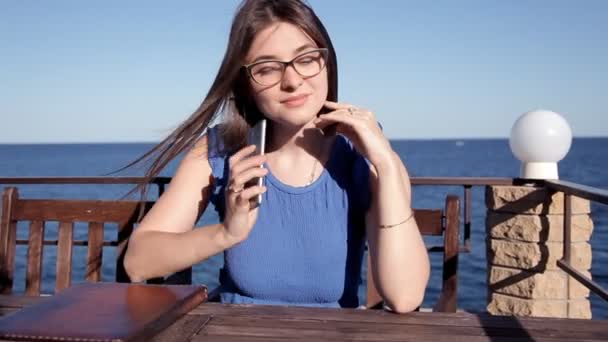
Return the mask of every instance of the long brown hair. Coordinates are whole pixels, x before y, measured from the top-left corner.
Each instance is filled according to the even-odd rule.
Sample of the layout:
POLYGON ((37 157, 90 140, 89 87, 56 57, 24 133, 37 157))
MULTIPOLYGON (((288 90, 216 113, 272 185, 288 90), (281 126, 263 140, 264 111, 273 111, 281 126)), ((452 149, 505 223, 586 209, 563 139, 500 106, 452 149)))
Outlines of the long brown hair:
POLYGON ((326 64, 328 75, 328 100, 337 101, 338 80, 336 55, 329 36, 324 26, 308 4, 299 0, 244 0, 239 6, 232 23, 227 49, 216 77, 202 103, 194 113, 167 137, 149 151, 125 167, 126 168, 144 162, 151 162, 143 181, 134 190, 140 189, 142 200, 146 199, 149 182, 161 172, 167 164, 181 153, 190 149, 218 115, 224 115, 221 130, 225 150, 229 153, 236 150, 244 145, 248 129, 263 116, 257 108, 250 95, 247 76, 242 67, 246 55, 256 35, 271 24, 277 22, 286 22, 299 27, 311 37, 319 47, 328 48, 329 52, 326 64))

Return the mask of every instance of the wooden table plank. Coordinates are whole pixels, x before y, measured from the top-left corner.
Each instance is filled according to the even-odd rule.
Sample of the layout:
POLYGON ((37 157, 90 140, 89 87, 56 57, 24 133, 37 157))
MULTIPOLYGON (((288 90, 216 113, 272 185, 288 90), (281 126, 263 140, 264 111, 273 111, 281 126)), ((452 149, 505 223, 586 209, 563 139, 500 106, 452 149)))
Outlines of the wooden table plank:
POLYGON ((608 329, 604 328, 608 322, 593 320, 503 316, 494 316, 487 314, 426 312, 416 312, 400 315, 380 310, 340 309, 268 306, 252 305, 230 305, 215 303, 205 303, 192 310, 192 314, 208 314, 216 316, 249 317, 262 317, 270 320, 294 318, 300 320, 306 319, 313 320, 323 319, 338 322, 367 322, 428 325, 433 326, 463 326, 493 328, 520 329, 538 330, 543 329, 554 329, 558 332, 564 330, 575 332, 603 331, 608 329))
POLYGON ((43 300, 52 297, 50 296, 36 296, 14 295, 0 295, 0 307, 4 308, 5 307, 21 308, 27 306, 43 301, 43 300))
MULTIPOLYGON (((279 341, 311 341, 309 337, 290 337, 287 339, 283 337, 271 337, 267 336, 263 337, 249 336, 208 335, 203 337, 198 337, 192 340, 192 342, 204 341, 207 342, 234 342, 279 341)), ((393 341, 412 342, 428 341, 439 342, 497 342, 530 342, 530 340, 515 338, 473 338, 459 339, 458 337, 442 336, 436 339, 434 336, 423 339, 419 336, 402 336, 393 341)), ((337 338, 337 339, 324 336, 318 338, 318 340, 330 342, 345 341, 357 341, 358 339, 337 338)), ((382 336, 376 336, 363 340, 364 341, 380 342, 385 341, 392 341, 386 339, 382 336)), ((543 339, 538 339, 533 342, 562 342, 565 340, 543 339)), ((601 342, 601 340, 581 340, 575 342, 601 342)))
POLYGON ((185 341, 189 341, 202 330, 205 325, 211 320, 211 316, 207 315, 185 315, 179 319, 169 327, 157 335, 152 340, 152 342, 162 342, 185 341))
MULTIPOLYGON (((438 337, 432 336, 401 336, 395 339, 387 339, 383 336, 366 337, 362 339, 347 337, 330 338, 327 336, 315 336, 313 340, 309 337, 292 336, 286 337, 276 337, 266 336, 262 337, 252 336, 238 336, 216 335, 205 335, 207 336, 196 337, 190 341, 195 342, 231 342, 280 341, 300 341, 304 342, 317 341, 337 342, 350 341, 390 342, 394 341, 405 342, 418 342, 422 341, 445 342, 537 342, 565 342, 569 340, 561 339, 546 339, 542 338, 533 340, 521 338, 471 337, 446 336, 444 335, 438 337)), ((604 342, 607 340, 578 340, 575 342, 604 342)))
MULTIPOLYGON (((226 341, 234 342, 247 341, 300 341, 304 342, 313 341, 360 341, 381 342, 404 341, 409 341, 458 342, 459 340, 451 336, 449 340, 433 336, 410 336, 404 335, 396 337, 389 337, 385 335, 349 335, 337 332, 328 334, 321 334, 316 332, 280 329, 273 333, 260 333, 256 336, 249 334, 237 335, 233 332, 216 335, 212 334, 206 335, 198 335, 191 342, 226 341)), ((467 339, 466 342, 494 342, 490 339, 479 340, 477 339, 467 339)), ((516 339, 502 340, 500 341, 525 342, 530 340, 516 339)), ((554 342, 560 341, 550 341, 554 342)))
MULTIPOLYGON (((447 335, 437 331, 425 334, 409 331, 406 325, 400 333, 391 332, 371 332, 367 333, 324 330, 304 330, 300 328, 295 329, 275 328, 251 328, 243 329, 239 326, 226 326, 221 329, 208 323, 201 333, 193 337, 192 342, 223 341, 379 341, 419 341, 454 342, 495 342, 499 341, 526 342, 532 341, 539 342, 564 342, 573 340, 560 338, 539 338, 521 337, 485 336, 447 335)), ((580 339, 576 342, 593 342, 606 341, 605 339, 580 339)))
POLYGON ((210 322, 205 326, 203 333, 210 335, 239 335, 266 336, 293 337, 292 333, 305 332, 307 339, 322 335, 329 338, 368 339, 378 335, 387 340, 398 340, 404 336, 416 336, 434 339, 443 336, 446 340, 456 337, 479 338, 483 341, 494 338, 510 338, 528 340, 536 340, 542 338, 561 340, 601 339, 608 338, 608 334, 597 331, 584 332, 552 329, 530 330, 523 329, 465 326, 439 326, 412 323, 407 317, 403 316, 403 320, 399 323, 389 323, 371 322, 363 320, 356 322, 334 321, 325 319, 324 313, 319 312, 317 319, 279 318, 273 318, 252 316, 248 317, 242 316, 214 315, 210 322))
MULTIPOLYGON (((282 341, 286 340, 305 341, 321 340, 334 341, 354 340, 381 341, 415 341, 426 340, 451 342, 464 341, 470 342, 523 341, 550 342, 573 341, 581 342, 603 341, 608 340, 608 322, 599 320, 583 320, 540 318, 522 318, 465 313, 435 313, 417 312, 400 315, 380 310, 338 309, 247 305, 230 305, 215 303, 203 303, 154 338, 154 342, 191 341, 282 341)), ((16 311, 23 307, 43 301, 48 297, 0 296, 0 315, 16 311)))
POLYGON ((39 303, 51 296, 33 296, 11 295, 0 295, 0 317, 18 310, 24 307, 37 303, 39 303))

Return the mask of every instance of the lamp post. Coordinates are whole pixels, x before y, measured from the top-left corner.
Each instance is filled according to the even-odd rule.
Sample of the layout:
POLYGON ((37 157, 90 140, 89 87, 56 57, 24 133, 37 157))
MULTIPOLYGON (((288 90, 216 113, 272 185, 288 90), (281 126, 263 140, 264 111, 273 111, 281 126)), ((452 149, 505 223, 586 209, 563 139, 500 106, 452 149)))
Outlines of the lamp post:
POLYGON ((572 137, 572 133, 568 122, 561 116, 554 112, 546 110, 536 110, 525 113, 518 118, 512 127, 509 142, 512 153, 522 162, 521 167, 520 177, 526 179, 559 179, 557 163, 565 157, 571 147, 572 137))
POLYGON ((574 270, 588 277, 591 266, 592 253, 589 241, 593 227, 590 215, 590 204, 588 200, 547 189, 543 180, 558 180, 557 163, 565 157, 571 147, 572 133, 567 121, 556 113, 545 110, 536 110, 524 114, 516 120, 512 128, 509 142, 512 152, 521 162, 521 177, 525 181, 507 185, 491 185, 486 188, 486 204, 487 208, 486 225, 487 238, 486 251, 488 266, 488 312, 498 315, 581 318, 591 318, 589 290, 577 282, 576 277, 570 277, 558 266, 558 262, 569 252, 574 270))

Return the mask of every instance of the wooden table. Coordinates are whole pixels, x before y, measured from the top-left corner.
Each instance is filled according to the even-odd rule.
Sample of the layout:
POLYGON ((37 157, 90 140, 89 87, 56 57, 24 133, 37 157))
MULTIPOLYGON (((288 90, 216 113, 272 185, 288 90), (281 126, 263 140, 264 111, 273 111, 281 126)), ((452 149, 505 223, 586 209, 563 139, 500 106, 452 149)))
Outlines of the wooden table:
MULTIPOLYGON (((588 320, 502 317, 464 313, 426 313, 418 312, 400 315, 374 310, 328 309, 287 307, 226 305, 214 303, 203 303, 155 337, 154 341, 280 341, 292 340, 313 341, 341 341, 348 340, 371 341, 475 341, 608 341, 608 321, 588 320)), ((45 299, 38 297, 0 296, 0 314, 6 314, 45 299)))

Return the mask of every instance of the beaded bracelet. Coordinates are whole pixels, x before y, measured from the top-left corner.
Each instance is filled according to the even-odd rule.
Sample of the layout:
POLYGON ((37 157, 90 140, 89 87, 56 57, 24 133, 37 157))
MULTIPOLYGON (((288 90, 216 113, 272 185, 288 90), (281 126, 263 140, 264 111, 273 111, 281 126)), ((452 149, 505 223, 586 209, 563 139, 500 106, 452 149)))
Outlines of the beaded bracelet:
POLYGON ((383 229, 394 228, 392 227, 398 226, 405 223, 414 217, 414 211, 412 211, 410 215, 404 220, 398 223, 389 225, 379 225, 380 230, 381 229, 383 229))

